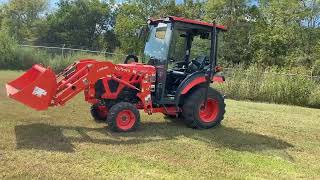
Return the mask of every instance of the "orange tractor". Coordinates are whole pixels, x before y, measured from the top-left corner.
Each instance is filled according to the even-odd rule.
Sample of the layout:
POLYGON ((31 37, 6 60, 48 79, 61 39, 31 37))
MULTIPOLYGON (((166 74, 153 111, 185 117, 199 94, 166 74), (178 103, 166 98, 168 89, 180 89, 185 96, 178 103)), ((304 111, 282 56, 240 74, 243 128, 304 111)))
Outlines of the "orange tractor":
POLYGON ((140 116, 139 109, 149 114, 160 113, 172 117, 180 117, 190 128, 207 129, 219 125, 224 118, 225 110, 224 97, 216 90, 211 88, 211 84, 224 82, 224 77, 219 73, 220 69, 217 65, 217 50, 218 34, 226 29, 222 26, 194 20, 171 16, 161 19, 148 21, 148 27, 141 31, 139 36, 146 39, 144 54, 142 58, 146 63, 138 63, 138 57, 134 55, 129 55, 124 64, 113 64, 112 62, 89 59, 78 61, 68 67, 62 72, 56 75, 50 68, 46 68, 41 65, 35 65, 28 71, 16 80, 9 82, 6 86, 8 96, 36 110, 45 110, 52 106, 61 106, 78 94, 83 91, 87 102, 92 103, 91 112, 94 119, 100 121, 105 121, 112 130, 123 132, 135 130, 140 125, 140 116))

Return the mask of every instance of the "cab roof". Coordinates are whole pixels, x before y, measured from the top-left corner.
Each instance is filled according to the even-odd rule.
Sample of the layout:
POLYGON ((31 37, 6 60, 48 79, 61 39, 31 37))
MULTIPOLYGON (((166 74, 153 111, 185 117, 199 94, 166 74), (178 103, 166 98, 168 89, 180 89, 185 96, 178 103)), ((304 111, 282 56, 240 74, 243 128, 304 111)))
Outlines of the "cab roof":
POLYGON ((149 19, 149 20, 151 24, 153 23, 166 22, 164 21, 180 22, 190 24, 203 26, 208 27, 216 27, 221 30, 223 31, 227 31, 227 28, 225 26, 221 25, 219 25, 202 21, 189 19, 183 17, 169 16, 168 17, 154 20, 155 19, 149 19))

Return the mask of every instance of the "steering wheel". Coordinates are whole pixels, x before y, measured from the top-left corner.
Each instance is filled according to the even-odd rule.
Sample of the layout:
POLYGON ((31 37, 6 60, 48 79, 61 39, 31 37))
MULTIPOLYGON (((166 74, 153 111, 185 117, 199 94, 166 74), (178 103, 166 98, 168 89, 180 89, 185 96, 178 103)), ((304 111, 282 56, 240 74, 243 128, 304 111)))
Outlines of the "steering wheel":
POLYGON ((202 64, 203 63, 201 63, 196 60, 192 60, 191 63, 197 67, 199 70, 200 68, 202 64))
POLYGON ((128 55, 125 60, 124 63, 125 64, 129 64, 133 62, 139 63, 138 62, 138 57, 135 55, 128 55))
POLYGON ((197 69, 195 70, 199 70, 204 68, 206 64, 206 62, 208 59, 208 57, 206 56, 198 56, 198 57, 191 61, 191 64, 193 64, 189 67, 192 67, 192 65, 196 66, 197 69))

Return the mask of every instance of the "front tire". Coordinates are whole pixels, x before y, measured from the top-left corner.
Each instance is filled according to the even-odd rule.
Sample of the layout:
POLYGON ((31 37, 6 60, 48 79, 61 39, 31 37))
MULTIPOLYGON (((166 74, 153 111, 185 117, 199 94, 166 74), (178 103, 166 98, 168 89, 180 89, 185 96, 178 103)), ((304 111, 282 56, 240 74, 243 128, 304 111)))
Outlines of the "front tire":
POLYGON ((140 114, 138 110, 133 104, 125 102, 121 102, 112 106, 109 112, 107 119, 108 124, 112 131, 119 132, 127 132, 136 130, 139 127, 140 123, 140 114))
POLYGON ((93 117, 95 121, 99 122, 103 122, 106 121, 108 113, 108 110, 106 106, 98 104, 93 104, 91 107, 90 111, 92 116, 93 117))
POLYGON ((226 105, 225 104, 223 96, 219 92, 214 89, 210 88, 208 90, 208 96, 207 100, 206 107, 204 103, 206 88, 201 87, 190 94, 185 101, 183 107, 183 111, 182 113, 184 121, 188 127, 200 129, 207 129, 212 128, 219 125, 224 118, 225 110, 226 105))

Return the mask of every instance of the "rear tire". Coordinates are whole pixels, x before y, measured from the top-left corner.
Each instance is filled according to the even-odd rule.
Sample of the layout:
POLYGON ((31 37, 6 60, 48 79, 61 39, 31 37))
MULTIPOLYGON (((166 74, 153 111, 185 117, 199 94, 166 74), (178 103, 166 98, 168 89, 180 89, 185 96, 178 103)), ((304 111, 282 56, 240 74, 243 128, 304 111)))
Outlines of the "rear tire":
POLYGON ((93 104, 91 107, 91 114, 95 121, 99 122, 103 122, 106 121, 108 113, 107 107, 99 104, 93 104))
POLYGON ((208 89, 208 99, 207 104, 208 105, 204 106, 204 102, 206 89, 202 87, 192 92, 192 93, 188 96, 184 102, 183 109, 182 113, 184 121, 188 127, 200 129, 208 129, 219 125, 224 118, 225 110, 226 105, 225 104, 223 96, 217 91, 211 88, 208 89))
POLYGON ((109 112, 107 119, 108 124, 112 131, 119 132, 128 132, 136 130, 140 125, 140 114, 138 110, 133 104, 125 102, 121 102, 112 106, 109 112))
POLYGON ((128 55, 125 60, 124 63, 124 64, 128 64, 133 63, 133 62, 138 63, 139 60, 137 56, 135 55, 128 55))

